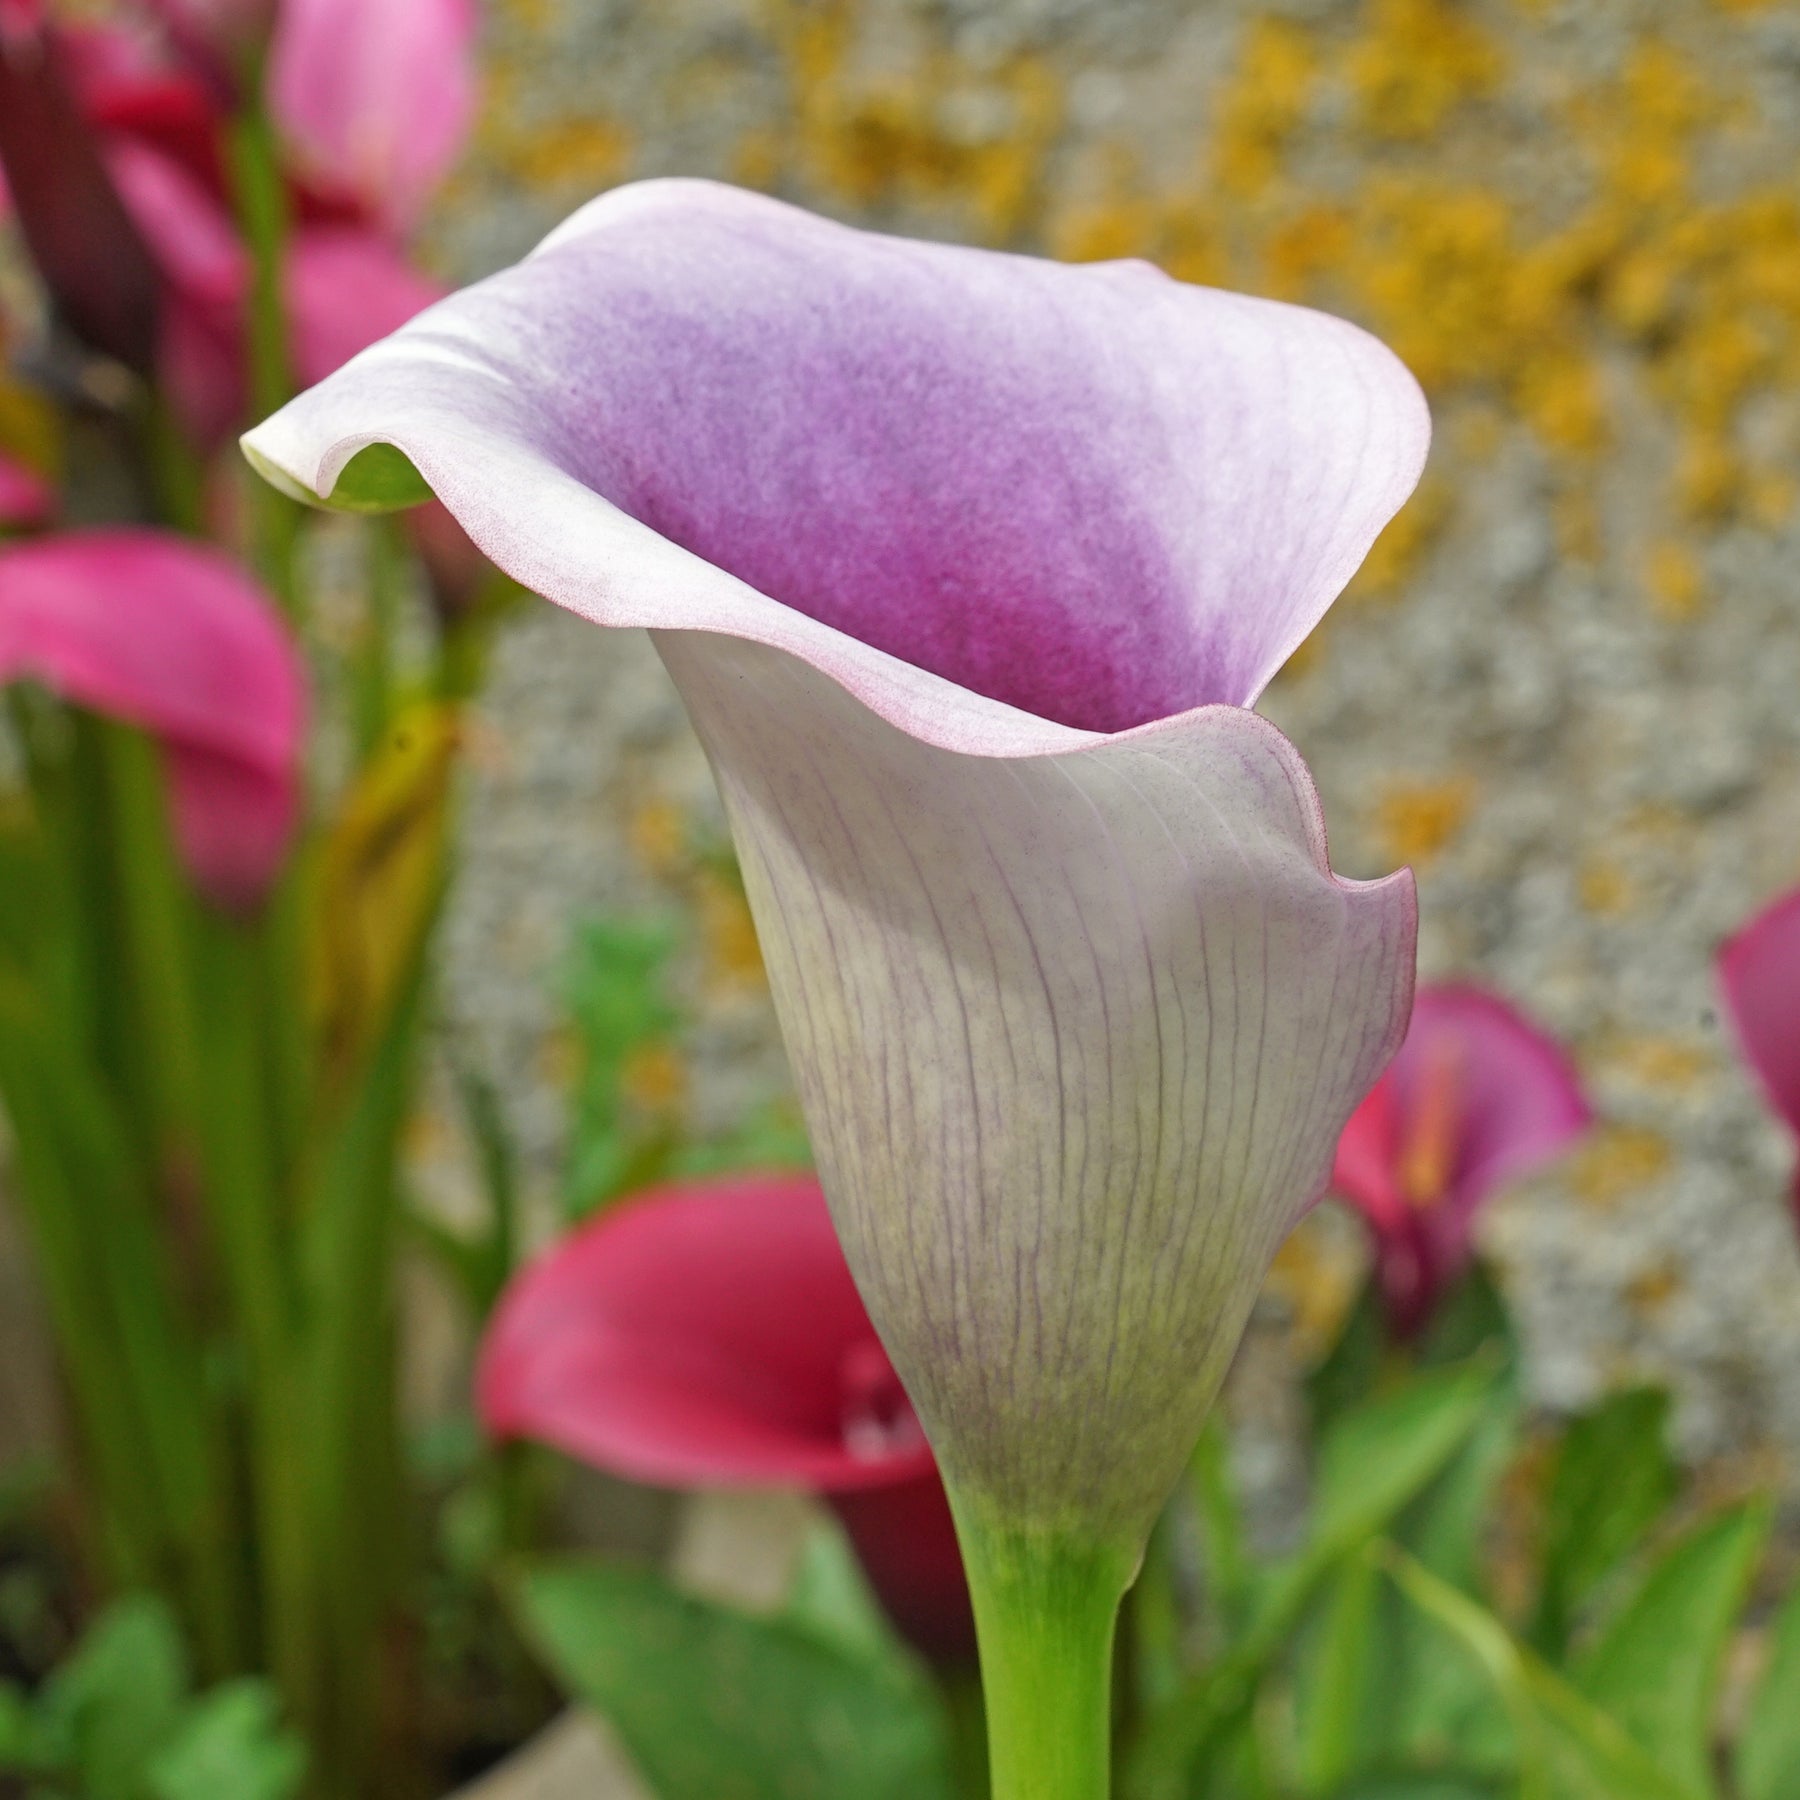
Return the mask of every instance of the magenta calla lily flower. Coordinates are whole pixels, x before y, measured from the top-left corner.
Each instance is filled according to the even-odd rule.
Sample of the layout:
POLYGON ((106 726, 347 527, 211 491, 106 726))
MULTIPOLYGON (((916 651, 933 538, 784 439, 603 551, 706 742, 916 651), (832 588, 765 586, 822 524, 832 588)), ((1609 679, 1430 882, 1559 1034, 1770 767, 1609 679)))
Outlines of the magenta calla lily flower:
POLYGON ((561 226, 524 262, 436 305, 247 435, 254 463, 293 494, 354 508, 438 495, 488 557, 526 586, 602 624, 648 626, 687 704, 724 796, 825 1189, 858 1286, 936 1450, 964 1536, 1103 1545, 1114 1601, 1215 1394, 1273 1248, 1324 1186, 1339 1131, 1402 1038, 1411 998, 1416 903, 1410 876, 1352 884, 1331 873, 1316 790, 1296 749, 1249 707, 1343 584, 1420 473, 1429 424, 1416 384, 1374 339, 1316 312, 1181 285, 1146 265, 1080 266, 870 235, 716 184, 667 180, 614 190, 561 226))
POLYGON ((673 1487, 807 1489, 826 1497, 842 1519, 877 1592, 901 1629, 935 1660, 959 1660, 973 1653, 973 1624, 949 1509, 926 1439, 859 1298, 816 1179, 798 1174, 745 1175, 657 1190, 620 1205, 551 1246, 511 1282, 484 1336, 476 1376, 476 1410, 497 1438, 530 1438, 627 1479, 673 1487))
POLYGON ((167 756, 173 823, 179 849, 196 885, 216 904, 236 911, 256 904, 279 870, 298 820, 307 702, 301 660, 271 601, 230 559, 191 540, 143 529, 95 529, 0 548, 0 683, 35 679, 71 702, 144 728, 162 741, 167 756))
POLYGON ((54 490, 39 474, 0 451, 0 529, 34 528, 46 524, 54 514, 56 502, 54 490))
POLYGON ((1447 985, 1420 990, 1404 1046, 1348 1124, 1338 1144, 1332 1186, 1363 1213, 1375 1235, 1380 1290, 1396 1334, 1411 1337, 1428 1321, 1441 1295, 1469 1264, 1474 1220, 1496 1191, 1545 1167, 1590 1125, 1592 1116, 1571 1062, 1560 1046, 1496 995, 1467 986, 1447 985))
POLYGON ((303 172, 324 191, 345 196, 397 234, 409 230, 463 145, 475 112, 474 45, 478 22, 473 0, 283 0, 270 53, 268 88, 271 110, 303 172))
MULTIPOLYGON (((1773 1111, 1796 1135, 1800 1135, 1800 892, 1799 888, 1774 902, 1733 936, 1720 951, 1718 965, 1721 988, 1741 1048, 1773 1111)), ((1793 1204, 1800 1215, 1800 1174, 1796 1172, 1793 1204)))

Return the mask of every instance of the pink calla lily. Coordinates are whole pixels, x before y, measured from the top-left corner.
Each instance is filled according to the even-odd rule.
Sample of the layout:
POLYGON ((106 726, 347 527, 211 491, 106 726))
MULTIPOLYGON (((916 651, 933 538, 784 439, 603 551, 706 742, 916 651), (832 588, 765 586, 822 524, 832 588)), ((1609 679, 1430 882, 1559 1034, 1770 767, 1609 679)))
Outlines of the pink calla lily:
POLYGON ((344 196, 395 233, 408 232, 465 141, 475 108, 474 42, 478 23, 473 0, 283 0, 270 53, 268 87, 271 110, 305 176, 326 192, 344 196))
POLYGON ((161 740, 167 754, 173 822, 179 848, 196 885, 217 905, 236 910, 255 905, 278 872, 298 820, 307 704, 300 658, 270 600, 228 557, 191 541, 148 529, 95 529, 0 548, 0 683, 35 679, 71 702, 142 727, 161 740))
MULTIPOLYGON (((172 64, 137 33, 113 28, 54 34, 40 23, 11 78, 0 37, 0 106, 13 87, 22 110, 16 133, 0 120, 0 159, 17 167, 18 204, 35 255, 79 333, 100 348, 165 381, 181 421, 196 443, 212 446, 242 418, 246 397, 246 326, 253 265, 230 210, 222 148, 224 124, 216 94, 191 66, 172 64)), ((389 211, 370 197, 295 191, 297 224, 289 243, 285 285, 296 374, 313 383, 441 295, 442 289, 411 266, 390 231, 389 211)), ((347 45, 341 59, 347 72, 355 62, 347 45)))
POLYGON ((1416 901, 1409 876, 1351 884, 1330 872, 1317 796, 1298 751, 1249 707, 1343 584, 1420 473, 1429 427, 1417 386, 1387 350, 1351 326, 1306 310, 1181 285, 1143 264, 1079 267, 860 233, 764 198, 697 181, 622 187, 565 222, 523 263, 440 303, 247 435, 255 465, 295 495, 361 507, 438 495, 488 557, 526 586, 602 624, 651 626, 724 794, 826 1192, 858 1286, 934 1445, 962 1525, 1101 1545, 1120 1584, 1200 1427, 1274 1247, 1324 1186, 1340 1129, 1401 1041, 1411 1000, 1416 901))
POLYGON ((1378 1281, 1395 1333, 1412 1336, 1428 1321, 1441 1295, 1469 1264, 1474 1219, 1496 1191, 1546 1166, 1589 1126, 1592 1117, 1574 1069, 1561 1047, 1497 996, 1467 986, 1445 985, 1420 991, 1404 1046, 1346 1127, 1337 1149, 1332 1185, 1363 1212, 1375 1235, 1378 1281))
POLYGON ((492 1435, 533 1439, 628 1479, 674 1487, 808 1489, 826 1497, 842 1519, 879 1596, 914 1644, 941 1661, 965 1658, 973 1652, 973 1627, 951 1517, 930 1449, 857 1294, 818 1184, 811 1176, 746 1175, 654 1191, 624 1203, 554 1244, 514 1279, 483 1340, 476 1378, 477 1411, 492 1435))
MULTIPOLYGON (((1732 937, 1719 953, 1718 968, 1722 993, 1741 1048, 1772 1110, 1796 1135, 1800 1135, 1800 892, 1800 888, 1776 900, 1732 937)), ((1793 1204, 1800 1215, 1800 1174, 1796 1172, 1793 1204)))

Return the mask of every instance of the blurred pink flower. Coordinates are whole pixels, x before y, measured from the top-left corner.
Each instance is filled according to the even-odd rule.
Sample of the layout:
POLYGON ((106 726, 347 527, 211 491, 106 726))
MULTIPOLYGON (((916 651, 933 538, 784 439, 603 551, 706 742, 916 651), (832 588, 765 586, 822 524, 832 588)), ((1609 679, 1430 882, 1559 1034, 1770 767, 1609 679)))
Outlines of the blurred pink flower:
MULTIPOLYGON (((1773 1110, 1796 1134, 1800 1134, 1800 892, 1799 888, 1769 905, 1723 946, 1718 959, 1719 978, 1738 1041, 1773 1110)), ((1797 1172, 1794 1193, 1795 1208, 1800 1211, 1800 1176, 1797 1172)))
POLYGON ((267 72, 269 105, 303 176, 326 192, 349 197, 364 214, 399 234, 409 230, 464 143, 475 109, 474 47, 477 21, 473 0, 283 0, 267 72))
POLYGON ((513 1280, 488 1329, 477 1368, 476 1407, 491 1434, 534 1439, 627 1479, 673 1487, 793 1487, 818 1492, 837 1510, 875 1589, 897 1624, 925 1653, 944 1661, 973 1655, 973 1624, 949 1508, 925 1437, 857 1293, 815 1178, 770 1173, 660 1189, 618 1207, 559 1241, 513 1280))
POLYGON ((0 451, 0 529, 35 528, 47 523, 55 510, 55 494, 49 483, 25 465, 0 451))
POLYGON ((73 532, 0 549, 0 683, 36 679, 70 702, 144 728, 162 741, 167 755, 173 824, 180 852, 197 886, 216 904, 236 911, 255 905, 278 872, 296 828, 301 798, 301 760, 308 708, 302 663, 272 603, 233 561, 210 547, 165 532, 124 528, 73 532))
POLYGON ((1416 1334, 1471 1258, 1473 1220, 1492 1193, 1544 1166, 1589 1125, 1591 1115, 1573 1068, 1561 1047, 1494 994, 1448 984, 1419 991, 1408 1035, 1400 1052, 1348 1123, 1338 1145, 1332 1186, 1362 1212, 1375 1233, 1378 1278, 1391 1322, 1401 1336, 1416 1334))
MULTIPOLYGON (((224 120, 214 93, 191 65, 170 62, 155 44, 134 31, 109 28, 33 35, 40 57, 17 80, 21 96, 56 127, 14 132, 0 124, 0 157, 13 169, 21 217, 37 260, 77 331, 91 344, 166 382, 184 428, 201 445, 215 445, 241 418, 246 402, 245 320, 253 269, 230 208, 222 149, 224 120)), ((443 291, 411 266, 374 211, 360 213, 354 196, 314 194, 296 186, 286 285, 296 375, 304 385, 321 379, 367 344, 397 327, 443 291)), ((10 90, 0 64, 0 107, 10 90)))

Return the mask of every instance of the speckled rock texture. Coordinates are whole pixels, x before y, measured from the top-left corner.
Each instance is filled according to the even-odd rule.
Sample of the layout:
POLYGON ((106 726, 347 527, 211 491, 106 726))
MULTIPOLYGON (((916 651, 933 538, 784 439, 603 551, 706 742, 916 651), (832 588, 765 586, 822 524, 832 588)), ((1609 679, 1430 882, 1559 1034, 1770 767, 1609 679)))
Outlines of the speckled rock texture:
MULTIPOLYGON (((1293 0, 1281 6, 1148 0, 493 0, 489 101, 480 146, 441 209, 436 256, 458 278, 502 264, 600 186, 652 173, 699 173, 752 183, 859 223, 1075 257, 1150 255, 1178 275, 1324 304, 1375 328, 1407 358, 1431 393, 1438 439, 1423 489, 1265 703, 1319 777, 1340 869, 1366 875, 1411 861, 1422 883, 1422 975, 1479 979, 1507 993, 1574 1046, 1602 1123, 1561 1172, 1492 1208, 1483 1234, 1522 1319, 1532 1385, 1548 1406, 1573 1406, 1628 1378, 1672 1381, 1687 1453, 1795 1478, 1800 1450, 1800 1252, 1783 1202, 1790 1148, 1762 1112, 1723 1032, 1710 963, 1721 937, 1800 874, 1800 144, 1800 6, 1768 0, 1293 0)), ((553 969, 572 915, 696 894, 684 833, 717 828, 706 770, 649 646, 542 609, 510 630, 484 705, 467 863, 447 938, 450 1030, 501 1075, 535 1168, 553 1167, 559 1126, 553 969)), ((1316 1339, 1356 1277, 1357 1232, 1321 1216, 1277 1264, 1237 1386, 1239 1410, 1269 1423, 1266 1478, 1279 1476, 1282 1357, 1316 1339)), ((690 976, 704 1017, 686 1074, 703 1108, 780 1089, 781 1056, 753 980, 719 975, 731 901, 715 894, 690 976)))

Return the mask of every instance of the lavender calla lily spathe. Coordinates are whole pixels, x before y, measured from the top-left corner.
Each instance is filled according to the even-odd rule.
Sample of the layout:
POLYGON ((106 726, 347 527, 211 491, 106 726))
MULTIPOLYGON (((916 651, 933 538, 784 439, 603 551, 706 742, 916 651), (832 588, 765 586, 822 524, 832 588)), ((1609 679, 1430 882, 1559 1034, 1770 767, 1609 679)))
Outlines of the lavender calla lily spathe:
POLYGON ((1118 1593, 1210 1403, 1272 1250, 1325 1183, 1339 1130, 1402 1039, 1411 999, 1416 901, 1409 876, 1350 884, 1330 872, 1318 799, 1299 753, 1249 707, 1332 600, 1420 473, 1429 427, 1417 386, 1387 350, 1348 324, 1300 309, 1181 285, 1143 264, 1079 267, 868 235, 710 183, 664 181, 617 190, 576 214, 522 264, 437 305, 248 435, 251 460, 293 494, 356 508, 438 495, 487 555, 524 585, 602 624, 650 626, 712 761, 732 824, 827 1194, 855 1276, 938 1454, 965 1537, 986 1658, 1016 1604, 1075 1608, 1040 1644, 1057 1666, 987 1670, 998 1788, 1086 1781, 1104 1764, 1104 1719, 1089 1704, 1118 1593), (1090 1547, 1103 1605, 1029 1568, 1040 1547, 1090 1547), (1084 1661, 1070 1727, 1048 1751, 1026 1740, 1072 1660, 1084 1661))

